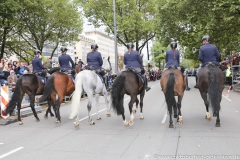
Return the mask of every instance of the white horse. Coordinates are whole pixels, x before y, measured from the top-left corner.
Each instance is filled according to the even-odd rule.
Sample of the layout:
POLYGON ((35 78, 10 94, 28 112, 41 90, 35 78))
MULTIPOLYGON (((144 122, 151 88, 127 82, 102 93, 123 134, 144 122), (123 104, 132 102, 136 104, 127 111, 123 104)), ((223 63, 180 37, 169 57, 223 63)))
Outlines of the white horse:
MULTIPOLYGON (((81 105, 81 96, 83 92, 84 91, 85 91, 88 97, 88 105, 87 103, 88 110, 88 114, 90 125, 94 125, 95 124, 91 117, 91 116, 92 101, 95 93, 96 98, 97 116, 97 120, 100 120, 101 118, 99 114, 99 96, 101 93, 104 97, 107 105, 107 116, 111 116, 110 109, 109 101, 107 97, 108 94, 105 85, 102 81, 100 77, 93 71, 88 70, 84 70, 80 72, 76 75, 75 82, 75 91, 72 98, 71 109, 69 119, 72 119, 76 117, 74 124, 77 129, 79 126, 79 112, 81 105)), ((103 58, 103 63, 102 67, 106 70, 104 71, 110 72, 112 68, 111 69, 111 65, 109 61, 109 56, 108 59, 103 58)))

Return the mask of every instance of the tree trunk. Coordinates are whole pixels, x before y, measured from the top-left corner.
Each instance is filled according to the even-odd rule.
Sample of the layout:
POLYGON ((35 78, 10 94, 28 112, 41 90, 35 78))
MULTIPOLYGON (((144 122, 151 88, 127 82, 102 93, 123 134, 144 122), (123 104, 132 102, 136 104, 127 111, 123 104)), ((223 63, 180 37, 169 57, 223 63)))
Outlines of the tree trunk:
POLYGON ((7 31, 8 27, 4 27, 3 34, 2 43, 1 48, 0 59, 2 59, 4 55, 4 52, 6 43, 6 39, 7 31))

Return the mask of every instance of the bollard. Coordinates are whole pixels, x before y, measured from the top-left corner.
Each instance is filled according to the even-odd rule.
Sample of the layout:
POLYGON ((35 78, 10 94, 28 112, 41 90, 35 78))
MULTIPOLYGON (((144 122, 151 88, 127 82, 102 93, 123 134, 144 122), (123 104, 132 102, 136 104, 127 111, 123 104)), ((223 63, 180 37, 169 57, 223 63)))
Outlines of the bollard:
POLYGON ((1 87, 1 117, 5 119, 9 117, 9 114, 6 114, 2 111, 6 110, 7 106, 8 108, 9 98, 9 91, 8 86, 5 85, 1 87))

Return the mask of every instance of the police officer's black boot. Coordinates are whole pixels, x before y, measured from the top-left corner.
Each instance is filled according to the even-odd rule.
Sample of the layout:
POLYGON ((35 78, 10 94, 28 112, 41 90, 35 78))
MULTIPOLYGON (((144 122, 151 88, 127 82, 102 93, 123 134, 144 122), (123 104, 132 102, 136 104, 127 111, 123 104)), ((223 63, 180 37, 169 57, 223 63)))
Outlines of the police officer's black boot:
POLYGON ((152 88, 148 87, 148 82, 146 76, 144 76, 144 82, 145 80, 144 87, 145 85, 145 90, 148 91, 152 88))

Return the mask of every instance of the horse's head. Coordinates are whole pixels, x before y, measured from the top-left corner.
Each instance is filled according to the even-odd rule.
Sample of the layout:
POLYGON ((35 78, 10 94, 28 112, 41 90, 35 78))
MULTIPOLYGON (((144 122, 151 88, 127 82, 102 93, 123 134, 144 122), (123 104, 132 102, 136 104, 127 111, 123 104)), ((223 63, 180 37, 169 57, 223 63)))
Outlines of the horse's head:
POLYGON ((108 56, 108 58, 103 57, 103 63, 102 68, 104 68, 107 72, 111 72, 112 69, 110 61, 110 56, 108 56))

